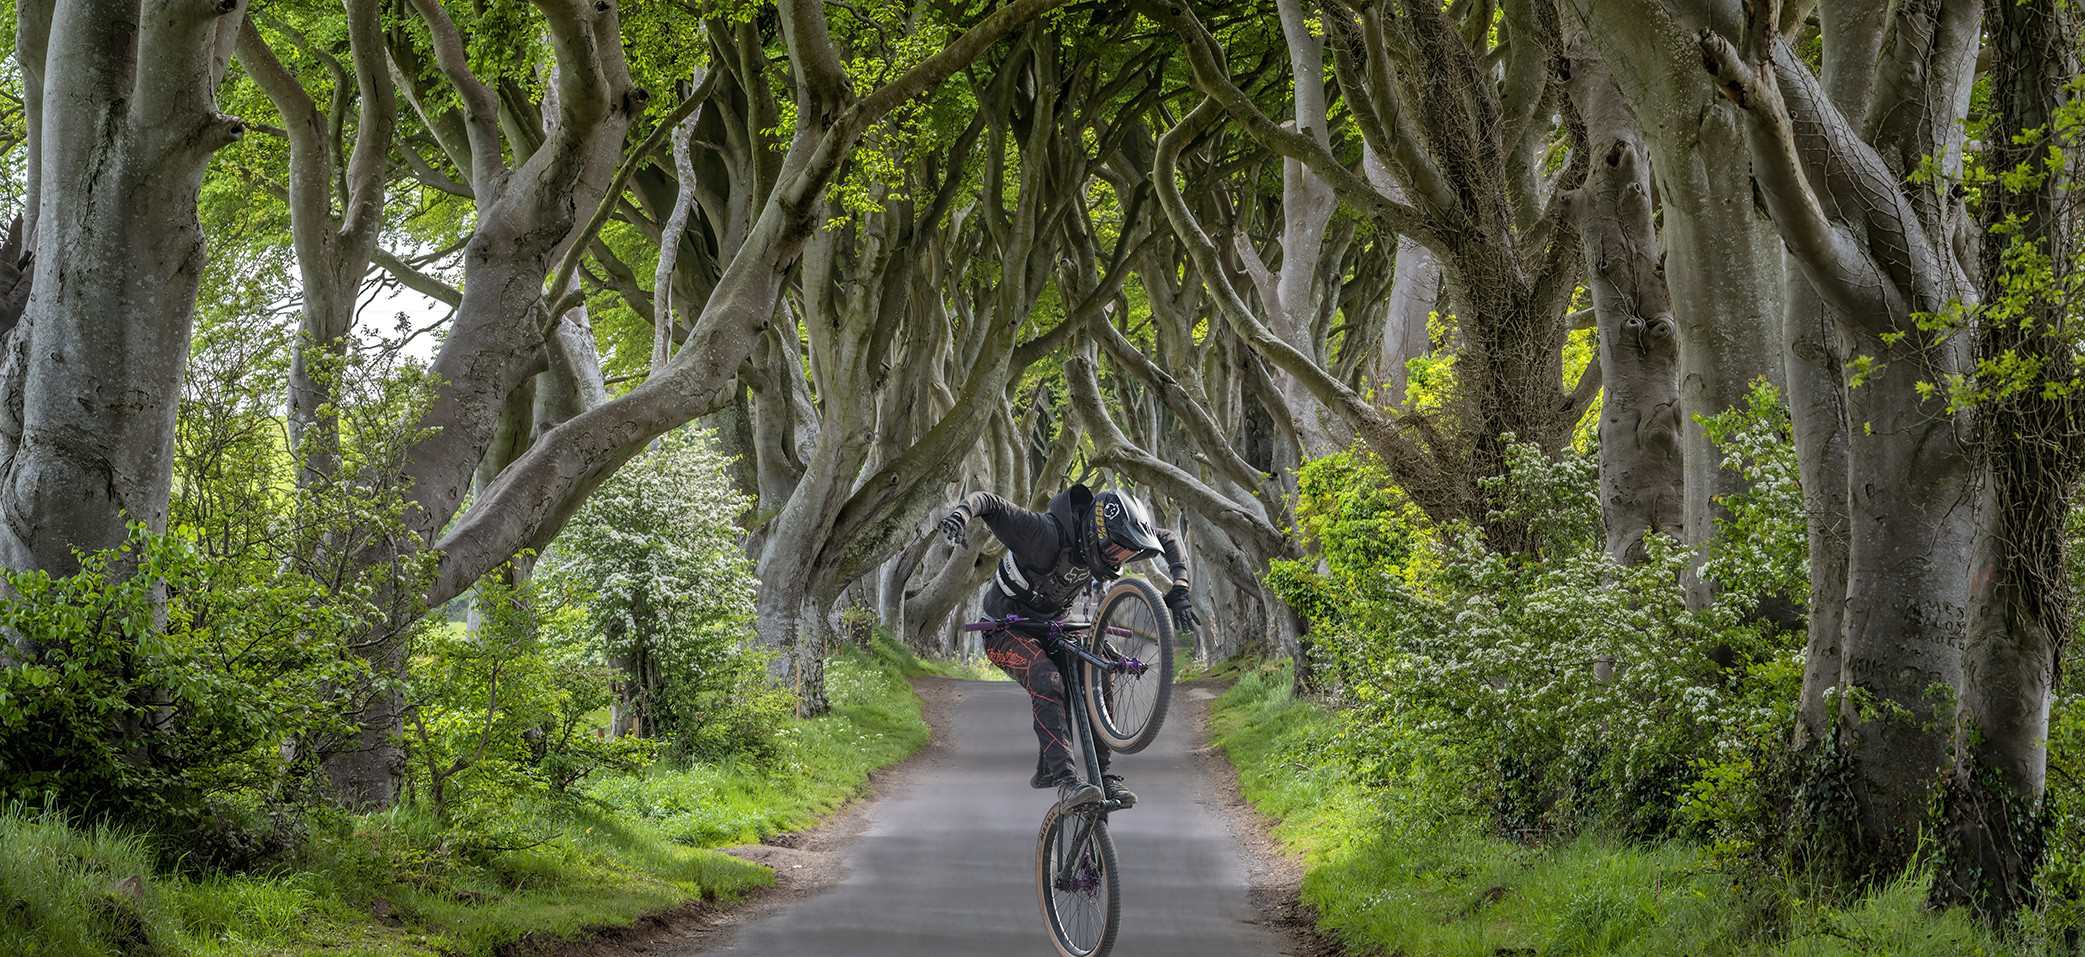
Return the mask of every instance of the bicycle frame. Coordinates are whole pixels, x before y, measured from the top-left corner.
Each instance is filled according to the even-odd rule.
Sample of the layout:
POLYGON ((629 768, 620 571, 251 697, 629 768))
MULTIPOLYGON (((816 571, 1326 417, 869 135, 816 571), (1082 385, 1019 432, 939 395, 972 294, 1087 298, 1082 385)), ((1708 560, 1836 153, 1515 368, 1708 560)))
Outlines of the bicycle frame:
MULTIPOLYGON (((1078 741, 1087 780, 1096 785, 1102 785, 1102 774, 1083 687, 1076 675, 1078 669, 1073 666, 1069 658, 1054 652, 1052 658, 1063 676, 1073 725, 1078 741)), ((1112 670, 1112 666, 1072 644, 1060 641, 1057 649, 1071 652, 1095 664, 1112 670)), ((1104 797, 1097 805, 1102 816, 1121 807, 1120 802, 1104 797)))
MULTIPOLYGON (((1090 652, 1068 637, 1082 630, 1059 621, 1050 621, 1047 636, 1049 643, 1047 651, 1053 664, 1060 670, 1067 700, 1068 722, 1077 738, 1086 780, 1096 785, 1101 785, 1101 771, 1083 686, 1073 656, 1106 671, 1121 671, 1134 675, 1142 674, 1147 665, 1132 657, 1110 662, 1090 652)), ((963 625, 965 631, 1013 630, 1016 624, 1034 621, 1014 616, 963 625)), ((1121 809, 1120 802, 1104 798, 1094 804, 1102 815, 1121 809)), ((1126 635, 1131 634, 1125 629, 1110 628, 1126 635)))

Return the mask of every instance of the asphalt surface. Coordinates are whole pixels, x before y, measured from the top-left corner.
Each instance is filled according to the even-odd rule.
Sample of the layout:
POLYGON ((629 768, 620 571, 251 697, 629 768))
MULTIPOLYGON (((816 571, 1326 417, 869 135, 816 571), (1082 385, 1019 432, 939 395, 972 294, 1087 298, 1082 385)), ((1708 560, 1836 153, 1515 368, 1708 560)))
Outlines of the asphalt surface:
MULTIPOLYGON (((841 862, 846 874, 839 884, 749 922, 703 952, 771 957, 1018 957, 1054 955, 1037 901, 1034 874, 1036 832, 1055 793, 1028 788, 1037 750, 1025 691, 1012 682, 963 682, 950 724, 954 730, 867 809, 866 829, 841 862)), ((1139 754, 1116 756, 1114 770, 1123 773, 1142 803, 1110 817, 1123 877, 1122 927, 1112 954, 1128 957, 1269 957, 1282 953, 1281 939, 1249 922, 1258 918, 1248 902, 1248 871, 1228 827, 1212 805, 1220 797, 1198 769, 1193 731, 1170 719, 1156 742, 1139 754)))

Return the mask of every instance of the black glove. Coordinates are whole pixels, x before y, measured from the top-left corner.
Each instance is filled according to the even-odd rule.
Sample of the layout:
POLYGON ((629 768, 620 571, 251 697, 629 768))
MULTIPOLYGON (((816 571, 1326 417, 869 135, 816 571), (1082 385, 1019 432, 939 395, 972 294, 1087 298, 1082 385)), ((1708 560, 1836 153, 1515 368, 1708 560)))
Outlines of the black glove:
POLYGON ((960 548, 968 548, 967 537, 964 533, 964 528, 969 516, 963 508, 952 512, 939 523, 938 527, 950 543, 960 548))
POLYGON ((1189 595, 1189 587, 1185 584, 1175 584, 1173 588, 1164 595, 1164 602, 1172 612, 1176 633, 1191 633, 1200 622, 1192 606, 1189 595))

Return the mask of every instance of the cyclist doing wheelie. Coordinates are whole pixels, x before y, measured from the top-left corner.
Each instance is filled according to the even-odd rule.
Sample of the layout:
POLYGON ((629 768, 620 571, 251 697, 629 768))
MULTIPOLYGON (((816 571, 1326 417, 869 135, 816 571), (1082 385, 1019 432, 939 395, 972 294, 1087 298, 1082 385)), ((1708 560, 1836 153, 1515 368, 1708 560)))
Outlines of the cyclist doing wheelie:
MULTIPOLYGON (((1154 524, 1146 507, 1132 496, 1111 490, 1096 494, 1077 483, 1051 499, 1044 513, 1031 512, 987 491, 968 494, 938 526, 957 547, 968 547, 964 528, 971 517, 979 518, 1008 549, 983 600, 983 612, 995 619, 1062 620, 1076 596, 1096 580, 1104 582, 1118 577, 1125 563, 1162 553, 1174 585, 1163 598, 1181 631, 1192 626, 1188 570, 1175 536, 1154 524)), ((1059 788, 1059 805, 1066 808, 1101 800, 1103 788, 1081 781, 1073 769, 1063 676, 1038 640, 1006 627, 985 632, 986 656, 1029 691, 1040 752, 1032 788, 1059 788)), ((1109 749, 1096 741, 1096 753, 1107 797, 1127 808, 1137 801, 1119 774, 1109 771, 1109 749)))

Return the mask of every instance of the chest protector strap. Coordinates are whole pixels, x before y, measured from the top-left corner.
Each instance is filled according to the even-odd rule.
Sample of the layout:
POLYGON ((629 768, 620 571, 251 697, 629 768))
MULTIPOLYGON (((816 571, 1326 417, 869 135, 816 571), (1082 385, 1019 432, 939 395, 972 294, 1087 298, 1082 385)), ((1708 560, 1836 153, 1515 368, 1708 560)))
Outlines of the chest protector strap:
MULTIPOLYGON (((1010 551, 1002 557, 994 576, 994 583, 1002 593, 1019 603, 1039 612, 1053 614, 1068 606, 1068 601, 1061 599, 1053 600, 1050 594, 1039 590, 1022 570, 1010 551)), ((1072 543, 1063 526, 1053 514, 1049 523, 1056 528, 1060 564, 1069 557, 1063 554, 1072 549, 1072 543)), ((1051 571, 1046 569, 1038 576, 1047 579, 1051 571)))
POLYGON ((1020 603, 1032 607, 1038 606, 1038 596, 1027 578, 1020 569, 1010 553, 1002 557, 994 576, 995 585, 1002 593, 1020 603))

